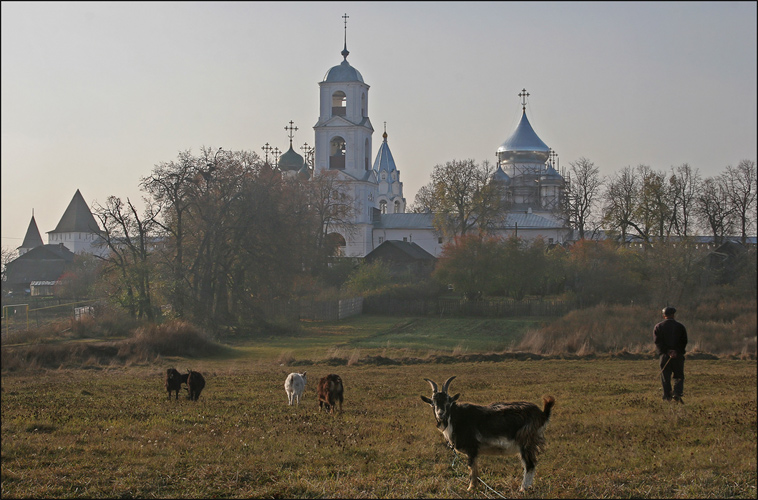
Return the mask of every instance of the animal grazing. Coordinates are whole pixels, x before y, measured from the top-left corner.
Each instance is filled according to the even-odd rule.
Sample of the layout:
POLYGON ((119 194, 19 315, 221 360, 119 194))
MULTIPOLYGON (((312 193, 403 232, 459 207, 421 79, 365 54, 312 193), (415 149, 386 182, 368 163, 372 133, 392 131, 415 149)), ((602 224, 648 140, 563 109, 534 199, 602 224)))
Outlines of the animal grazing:
POLYGON ((187 375, 182 375, 179 371, 174 368, 168 368, 166 372, 165 387, 168 393, 168 398, 170 401, 173 390, 176 394, 176 398, 178 401, 179 392, 182 387, 182 383, 186 383, 187 379, 187 375))
POLYGON ((306 383, 307 383, 306 372, 302 373, 290 373, 287 377, 284 385, 288 400, 288 404, 291 405, 296 401, 299 407, 299 400, 303 393, 306 383))
POLYGON ((421 399, 433 408, 438 430, 443 434, 452 448, 467 455, 470 472, 470 482, 468 490, 475 489, 475 483, 479 476, 477 456, 487 454, 519 454, 524 468, 524 474, 520 489, 523 492, 532 485, 538 454, 545 443, 544 430, 556 400, 551 396, 543 396, 544 410, 529 402, 499 402, 484 406, 466 403, 458 404, 459 393, 451 397, 448 393, 449 385, 455 376, 448 378, 440 391, 434 381, 425 379, 433 389, 432 399, 421 395, 421 399))
POLYGON ((187 388, 189 395, 189 399, 194 401, 198 400, 201 392, 205 386, 205 380, 202 374, 198 372, 187 369, 188 373, 182 377, 186 377, 187 388))
POLYGON ((339 411, 342 412, 343 394, 344 391, 342 379, 337 374, 330 374, 320 380, 317 390, 319 402, 319 410, 320 412, 325 405, 327 411, 334 413, 336 403, 339 402, 339 411))

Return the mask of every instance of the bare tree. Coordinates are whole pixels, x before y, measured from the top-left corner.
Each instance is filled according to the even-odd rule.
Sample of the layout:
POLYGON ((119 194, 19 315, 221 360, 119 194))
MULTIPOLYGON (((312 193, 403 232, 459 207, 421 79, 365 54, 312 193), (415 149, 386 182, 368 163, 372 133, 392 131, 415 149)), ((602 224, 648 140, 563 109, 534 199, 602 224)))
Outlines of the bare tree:
POLYGON ((720 245, 723 241, 725 236, 731 231, 733 224, 733 212, 730 202, 728 193, 727 182, 723 174, 719 176, 705 179, 702 185, 702 189, 696 199, 696 213, 703 228, 710 232, 713 236, 715 244, 720 245))
POLYGON ((673 230, 678 236, 685 237, 689 235, 693 216, 695 201, 698 192, 700 188, 701 180, 697 169, 693 170, 686 162, 678 167, 672 167, 672 171, 669 180, 670 187, 672 191, 672 197, 673 203, 671 217, 671 223, 673 226, 673 230))
POLYGON ((621 242, 625 243, 629 228, 634 225, 634 216, 636 208, 636 199, 639 193, 639 180, 632 166, 627 166, 608 180, 606 190, 603 197, 604 202, 603 215, 603 220, 607 228, 620 232, 621 242))
POLYGON ((645 241, 650 242, 651 237, 666 238, 670 231, 672 215, 672 191, 666 181, 665 173, 657 171, 646 165, 638 165, 637 170, 641 182, 635 214, 635 222, 634 226, 645 241))
POLYGON ((741 237, 742 244, 746 244, 747 232, 755 227, 756 220, 754 207, 756 203, 756 162, 745 159, 740 161, 737 167, 727 166, 725 174, 725 186, 732 211, 740 227, 741 237))
POLYGON ((150 262, 151 244, 157 213, 153 210, 153 206, 145 200, 147 204, 144 215, 140 216, 136 208, 127 197, 126 204, 119 197, 109 196, 105 206, 94 205, 93 215, 98 218, 104 230, 101 234, 102 241, 109 251, 105 256, 100 257, 106 264, 105 271, 115 271, 117 277, 114 283, 116 292, 113 296, 136 318, 154 319, 151 294, 153 268, 150 262))
POLYGON ((594 213, 603 182, 599 175, 599 170, 590 159, 582 157, 576 161, 570 163, 570 168, 566 186, 563 215, 569 227, 578 231, 580 239, 584 239, 588 226, 596 223, 594 213))

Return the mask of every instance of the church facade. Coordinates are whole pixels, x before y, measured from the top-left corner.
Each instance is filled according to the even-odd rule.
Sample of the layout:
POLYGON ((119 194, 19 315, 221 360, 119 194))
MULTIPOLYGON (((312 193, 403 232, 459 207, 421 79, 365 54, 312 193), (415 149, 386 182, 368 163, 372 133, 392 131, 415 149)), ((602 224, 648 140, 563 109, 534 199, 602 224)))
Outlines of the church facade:
MULTIPOLYGON (((434 256, 439 256, 447 240, 434 229, 432 213, 408 213, 399 170, 391 153, 385 128, 376 156, 372 156, 374 126, 369 117, 369 89, 360 72, 349 63, 346 36, 342 62, 328 70, 319 85, 319 118, 314 126, 315 140, 311 164, 292 149, 292 136, 290 127, 290 149, 277 161, 281 172, 297 172, 307 176, 323 171, 336 171, 353 205, 350 225, 329 227, 340 243, 340 254, 346 257, 364 257, 385 241, 402 241, 417 244, 434 256)), ((549 243, 563 243, 570 233, 556 215, 564 189, 564 179, 552 165, 556 155, 535 133, 526 115, 526 99, 528 95, 524 89, 521 94, 523 111, 521 120, 512 135, 496 149, 497 168, 492 177, 492 182, 498 182, 511 207, 504 225, 498 233, 502 235, 514 234, 527 238, 543 237, 549 243)))

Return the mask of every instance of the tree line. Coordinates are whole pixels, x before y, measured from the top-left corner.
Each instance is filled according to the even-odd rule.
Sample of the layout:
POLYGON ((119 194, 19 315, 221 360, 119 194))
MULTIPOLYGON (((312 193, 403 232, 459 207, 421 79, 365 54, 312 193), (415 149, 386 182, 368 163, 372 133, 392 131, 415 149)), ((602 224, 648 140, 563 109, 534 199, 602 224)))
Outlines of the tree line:
MULTIPOLYGON (((420 284, 415 276, 399 276, 373 266, 335 260, 339 243, 332 236, 336 228, 349 231, 355 205, 335 172, 317 172, 310 178, 282 174, 253 152, 202 148, 198 155, 181 151, 175 161, 157 163, 150 174, 139 180, 144 202, 140 209, 130 200, 111 195, 104 204, 93 204, 93 214, 103 227, 102 242, 109 250, 96 266, 92 257, 79 256, 62 281, 69 294, 83 296, 96 288, 98 295, 108 297, 132 317, 152 321, 162 312, 214 329, 244 325, 256 319, 256 310, 265 300, 322 294, 389 292, 435 294, 447 289, 449 284, 469 298, 563 295, 577 298, 580 305, 634 300, 675 301, 707 286, 743 279, 707 270, 704 249, 676 243, 670 236, 688 236, 707 230, 720 239, 737 229, 743 238, 755 228, 755 162, 747 160, 717 176, 704 179, 685 163, 665 174, 645 166, 625 169, 603 180, 594 164, 583 157, 569 165, 565 194, 555 214, 574 230, 580 241, 569 247, 495 235, 510 207, 500 185, 491 181, 494 168, 489 162, 453 161, 434 167, 430 183, 419 190, 412 210, 434 212, 437 231, 450 237, 431 280, 420 284), (649 246, 645 253, 630 251, 615 238, 600 242, 592 240, 602 227, 621 238, 636 235, 649 246)), ((740 268, 747 292, 755 297, 755 263, 740 268)))
MULTIPOLYGON (((609 176, 601 177, 599 168, 589 159, 582 157, 570 164, 565 180, 565 189, 554 214, 576 233, 576 240, 597 239, 600 234, 615 236, 621 241, 627 241, 627 236, 634 236, 646 244, 673 236, 686 237, 700 234, 712 236, 716 244, 723 243, 725 236, 740 235, 743 245, 756 228, 756 162, 748 159, 740 161, 736 167, 728 166, 721 174, 704 178, 688 164, 671 167, 669 171, 658 170, 646 165, 628 166, 609 176)), ((451 161, 435 166, 430 181, 417 192, 411 211, 435 213, 435 226, 440 232, 452 237, 465 234, 472 229, 491 234, 499 229, 510 207, 501 185, 493 178, 494 166, 485 160, 481 165, 470 159, 451 161)))

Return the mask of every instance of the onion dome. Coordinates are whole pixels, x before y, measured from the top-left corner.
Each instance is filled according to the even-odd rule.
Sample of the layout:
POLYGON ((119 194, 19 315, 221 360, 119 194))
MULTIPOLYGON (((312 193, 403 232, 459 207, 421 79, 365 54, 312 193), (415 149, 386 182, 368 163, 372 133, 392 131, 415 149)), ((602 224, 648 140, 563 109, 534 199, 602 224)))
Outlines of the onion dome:
POLYGON ((508 185, 511 181, 510 177, 506 174, 500 166, 498 166, 497 170, 492 174, 491 179, 492 182, 496 182, 508 185))
POLYGON ((500 146, 497 151, 498 158, 502 161, 519 162, 533 162, 544 163, 548 158, 550 153, 550 149, 537 135, 532 128, 524 110, 521 119, 516 129, 510 137, 504 142, 500 146))
POLYGON ((311 178, 311 171, 307 164, 304 164, 302 168, 297 172, 298 177, 299 177, 306 180, 311 178))
POLYGON ((282 172, 291 171, 299 171, 304 165, 304 161, 303 157, 299 154, 295 152, 291 144, 289 150, 283 154, 279 158, 278 167, 282 172))
POLYGON ((540 179, 543 185, 548 182, 560 184, 564 181, 563 177, 554 169, 551 163, 548 163, 545 171, 541 174, 540 179))

